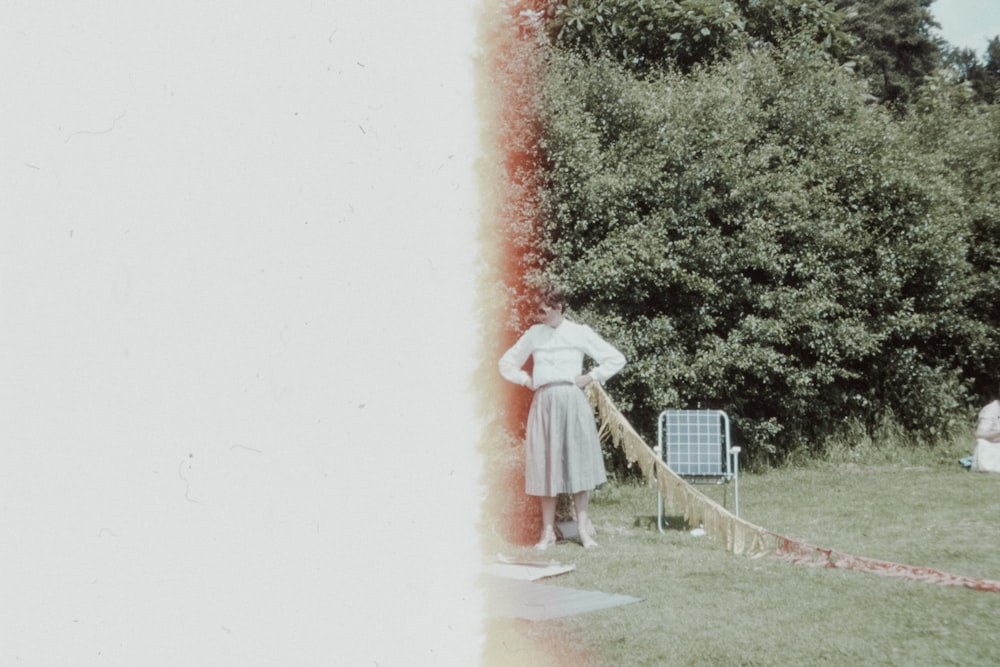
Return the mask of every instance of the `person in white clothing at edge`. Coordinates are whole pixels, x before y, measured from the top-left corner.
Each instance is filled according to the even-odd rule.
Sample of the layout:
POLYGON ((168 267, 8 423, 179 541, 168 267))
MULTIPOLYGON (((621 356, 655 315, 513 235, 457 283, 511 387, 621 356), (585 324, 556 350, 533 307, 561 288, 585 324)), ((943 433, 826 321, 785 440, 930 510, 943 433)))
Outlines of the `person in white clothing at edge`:
POLYGON ((571 494, 575 505, 580 542, 586 549, 598 546, 590 532, 588 509, 589 492, 607 480, 603 457, 593 414, 583 390, 591 382, 603 383, 623 368, 626 360, 622 353, 605 341, 588 326, 570 321, 564 314, 565 298, 559 287, 549 286, 541 289, 536 299, 538 308, 535 314, 537 320, 499 360, 499 371, 505 379, 534 390, 527 420, 525 451, 525 488, 528 495, 539 497, 543 523, 541 537, 535 548, 544 549, 556 543, 554 522, 558 494, 571 494), (598 364, 584 374, 583 366, 585 355, 598 364), (534 362, 531 375, 522 368, 530 356, 534 362))
POLYGON ((979 413, 975 431, 976 443, 972 459, 971 471, 1000 472, 1000 400, 995 399, 982 408, 979 413))

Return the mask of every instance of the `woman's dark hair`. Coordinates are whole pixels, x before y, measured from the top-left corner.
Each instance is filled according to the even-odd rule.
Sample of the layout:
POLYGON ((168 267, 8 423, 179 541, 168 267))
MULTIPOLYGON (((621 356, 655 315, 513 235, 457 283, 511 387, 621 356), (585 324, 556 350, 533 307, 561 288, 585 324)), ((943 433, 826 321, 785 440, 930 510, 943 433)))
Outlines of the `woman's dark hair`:
POLYGON ((546 304, 553 308, 557 308, 564 309, 565 305, 565 296, 561 289, 557 286, 549 284, 538 290, 538 302, 546 304))

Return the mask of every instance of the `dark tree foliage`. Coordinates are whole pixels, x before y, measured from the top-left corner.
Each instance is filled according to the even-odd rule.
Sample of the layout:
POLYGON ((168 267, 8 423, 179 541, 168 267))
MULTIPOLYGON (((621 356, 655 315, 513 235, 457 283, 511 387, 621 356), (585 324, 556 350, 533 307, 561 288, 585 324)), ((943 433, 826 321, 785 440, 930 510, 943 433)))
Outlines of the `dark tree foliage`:
POLYGON ((843 27, 856 37, 859 71, 869 82, 871 93, 879 100, 904 110, 920 83, 940 64, 940 52, 931 30, 939 27, 930 10, 933 0, 836 0, 837 6, 844 9, 853 8, 853 13, 843 27))
POLYGON ((1000 35, 990 40, 987 46, 984 57, 981 59, 974 50, 965 48, 956 48, 944 47, 943 63, 957 72, 959 82, 968 82, 977 100, 989 104, 995 104, 1000 94, 1000 35))

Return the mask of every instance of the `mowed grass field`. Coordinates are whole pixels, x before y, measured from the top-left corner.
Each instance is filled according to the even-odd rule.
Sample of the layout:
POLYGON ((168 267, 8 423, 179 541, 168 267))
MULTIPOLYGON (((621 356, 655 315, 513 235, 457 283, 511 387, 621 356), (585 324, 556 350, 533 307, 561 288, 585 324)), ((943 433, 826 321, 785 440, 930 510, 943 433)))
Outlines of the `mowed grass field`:
MULTIPOLYGON (((574 542, 562 542, 540 556, 529 547, 504 544, 491 545, 507 555, 576 564, 576 571, 544 581, 553 585, 641 597, 637 603, 546 622, 499 619, 487 620, 486 665, 929 665, 1000 665, 1000 642, 993 633, 1000 622, 1000 594, 938 585, 848 570, 802 566, 767 557, 754 559, 730 554, 707 538, 692 536, 679 517, 673 517, 664 535, 656 527, 656 491, 639 483, 608 484, 594 495, 591 510, 601 548, 587 551, 574 542)), ((774 532, 848 554, 934 568, 952 574, 1000 581, 1000 475, 967 472, 951 457, 929 465, 828 463, 740 476, 741 517, 774 532)), ((722 488, 698 487, 716 500, 723 500, 722 488)))

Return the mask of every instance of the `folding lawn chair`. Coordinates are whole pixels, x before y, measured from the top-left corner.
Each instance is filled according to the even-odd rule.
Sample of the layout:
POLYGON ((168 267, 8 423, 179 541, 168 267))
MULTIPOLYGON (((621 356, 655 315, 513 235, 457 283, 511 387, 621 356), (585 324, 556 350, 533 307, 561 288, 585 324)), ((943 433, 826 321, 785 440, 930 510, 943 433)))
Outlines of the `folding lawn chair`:
MULTIPOLYGON (((729 419, 725 412, 718 410, 665 410, 660 414, 658 422, 658 448, 660 457, 674 473, 690 483, 699 484, 727 484, 734 481, 734 514, 739 517, 738 470, 738 457, 741 448, 731 446, 729 419)), ((664 532, 663 510, 665 505, 662 493, 658 489, 658 524, 660 531, 664 532)), ((725 506, 728 486, 722 502, 725 506)))

